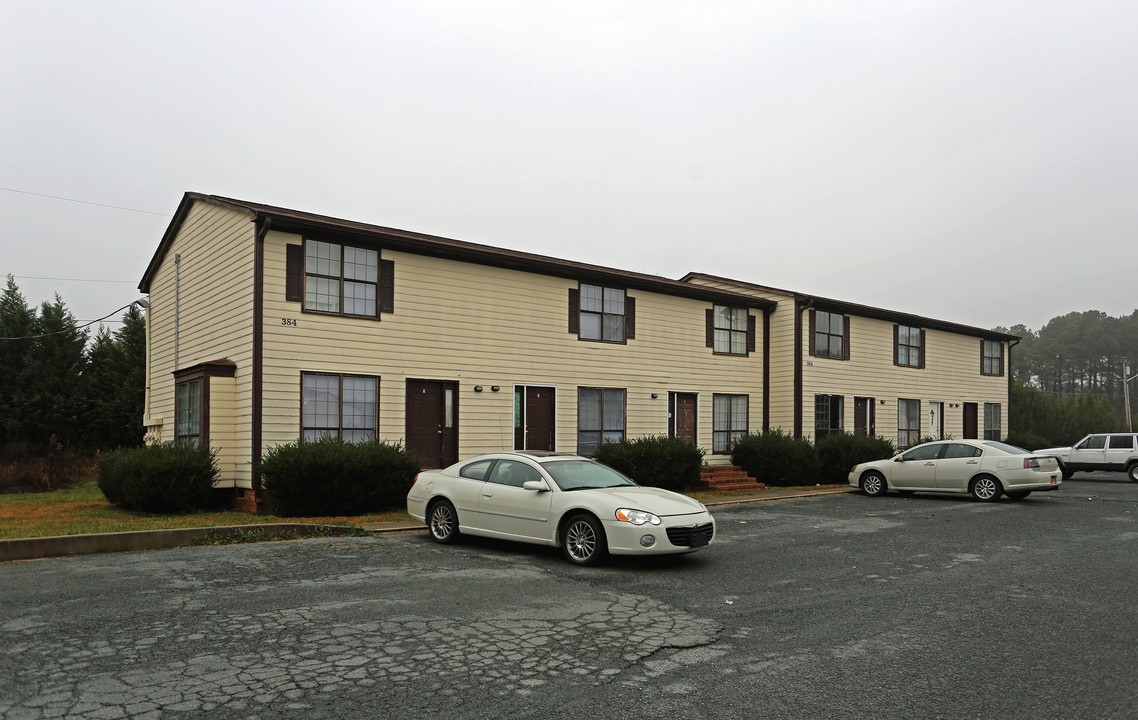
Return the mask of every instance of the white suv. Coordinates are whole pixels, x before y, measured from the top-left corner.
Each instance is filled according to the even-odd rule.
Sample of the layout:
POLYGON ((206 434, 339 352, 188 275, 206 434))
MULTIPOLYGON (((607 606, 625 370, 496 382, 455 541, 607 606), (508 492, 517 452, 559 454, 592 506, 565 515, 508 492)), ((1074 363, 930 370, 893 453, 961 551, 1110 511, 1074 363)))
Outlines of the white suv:
POLYGON ((1075 471, 1125 471, 1132 482, 1138 482, 1138 434, 1132 433, 1090 434, 1071 447, 1052 448, 1039 450, 1034 454, 1054 456, 1058 459, 1064 479, 1069 479, 1075 471))

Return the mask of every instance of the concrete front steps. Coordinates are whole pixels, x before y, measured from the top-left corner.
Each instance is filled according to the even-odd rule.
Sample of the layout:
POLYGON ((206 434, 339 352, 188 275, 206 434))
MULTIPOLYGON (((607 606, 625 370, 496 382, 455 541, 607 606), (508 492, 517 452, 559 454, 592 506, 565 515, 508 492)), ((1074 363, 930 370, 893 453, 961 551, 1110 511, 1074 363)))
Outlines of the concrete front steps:
POLYGON ((748 476, 743 469, 737 466, 704 466, 701 471, 701 480, 709 485, 710 490, 720 491, 755 490, 766 488, 765 484, 759 483, 753 478, 748 476))

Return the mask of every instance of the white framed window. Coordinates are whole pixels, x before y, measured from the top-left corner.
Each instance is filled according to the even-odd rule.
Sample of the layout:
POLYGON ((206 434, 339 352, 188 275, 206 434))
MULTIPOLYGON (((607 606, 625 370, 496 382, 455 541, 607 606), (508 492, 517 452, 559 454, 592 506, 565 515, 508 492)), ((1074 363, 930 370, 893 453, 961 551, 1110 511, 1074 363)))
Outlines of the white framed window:
POLYGON ((326 436, 340 438, 347 442, 362 442, 376 438, 377 422, 379 377, 314 373, 302 373, 301 436, 302 440, 317 440, 326 436))
POLYGON ((603 442, 618 442, 625 437, 625 408, 626 390, 622 388, 591 388, 583 387, 578 389, 578 453, 582 455, 593 455, 603 442))
POLYGON ((914 399, 899 399, 897 408, 898 420, 898 447, 907 448, 917 444, 920 438, 921 418, 920 400, 914 399))
POLYGON ((748 395, 714 394, 713 399, 713 453, 729 453, 735 441, 747 434, 748 430, 748 395))

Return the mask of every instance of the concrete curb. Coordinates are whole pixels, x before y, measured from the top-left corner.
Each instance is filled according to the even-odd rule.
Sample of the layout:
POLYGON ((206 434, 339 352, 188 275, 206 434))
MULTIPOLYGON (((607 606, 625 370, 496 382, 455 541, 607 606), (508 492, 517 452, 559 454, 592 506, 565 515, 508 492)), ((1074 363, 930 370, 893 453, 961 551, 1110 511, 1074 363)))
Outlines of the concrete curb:
POLYGON ((276 539, 300 536, 319 528, 322 534, 340 535, 357 530, 355 527, 296 523, 274 523, 230 526, 173 529, 12 539, 0 540, 0 562, 88 554, 137 551, 189 546, 203 543, 209 538, 224 539, 245 533, 261 533, 264 537, 276 539))
MULTIPOLYGON (((0 562, 103 553, 128 552, 183 547, 204 543, 207 538, 225 539, 229 537, 246 533, 261 533, 267 538, 276 539, 303 536, 318 528, 320 533, 335 536, 362 530, 371 533, 387 533, 425 531, 426 527, 416 522, 400 521, 349 526, 291 523, 256 524, 235 526, 208 527, 12 539, 0 540, 0 562)), ((770 489, 749 493, 703 500, 706 507, 715 507, 739 504, 840 494, 855 491, 852 487, 840 488, 828 487, 815 490, 792 490, 770 489)))

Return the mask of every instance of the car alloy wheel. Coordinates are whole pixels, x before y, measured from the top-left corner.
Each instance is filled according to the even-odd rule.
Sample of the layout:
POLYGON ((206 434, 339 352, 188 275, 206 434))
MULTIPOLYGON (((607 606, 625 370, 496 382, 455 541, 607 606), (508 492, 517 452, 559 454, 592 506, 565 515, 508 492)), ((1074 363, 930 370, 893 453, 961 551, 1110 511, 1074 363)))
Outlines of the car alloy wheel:
POLYGON ((887 482, 882 474, 875 472, 871 472, 862 477, 861 488, 864 493, 869 496, 879 496, 885 494, 887 490, 887 482))
POLYGON ((972 482, 971 493, 976 500, 983 502, 988 502, 996 500, 1002 492, 1002 488, 998 480, 990 476, 982 476, 977 478, 972 482))
POLYGON ((442 544, 448 544, 454 542, 458 535, 457 515, 453 506, 448 500, 440 500, 433 504, 429 513, 429 532, 432 539, 436 542, 442 544))
POLYGON ((1130 465, 1128 469, 1128 475, 1131 482, 1138 482, 1138 462, 1137 462, 1130 465))
POLYGON ((605 553, 605 536, 599 522, 592 516, 581 514, 575 516, 568 521, 563 532, 562 547, 566 559, 575 564, 582 565, 591 565, 598 561, 605 553))

